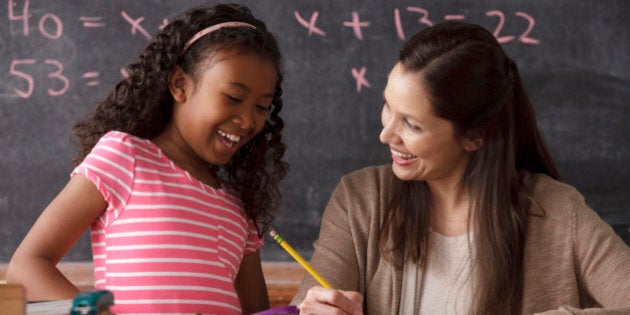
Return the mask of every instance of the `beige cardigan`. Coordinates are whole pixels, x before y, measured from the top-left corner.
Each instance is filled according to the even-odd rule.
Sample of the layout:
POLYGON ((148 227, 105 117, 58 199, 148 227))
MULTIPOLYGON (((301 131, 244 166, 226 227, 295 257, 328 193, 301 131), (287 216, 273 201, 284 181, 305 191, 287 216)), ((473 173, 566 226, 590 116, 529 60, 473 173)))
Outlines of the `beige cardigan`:
MULTIPOLYGON (((526 244, 523 307, 523 314, 532 314, 552 310, 556 310, 545 314, 630 314, 630 249, 598 215, 585 204, 584 199, 574 188, 544 175, 537 175, 528 177, 528 183, 533 186, 532 196, 540 208, 534 207, 530 210, 528 239, 526 244), (608 309, 579 309, 593 306, 597 303, 608 309)), ((398 314, 402 281, 402 269, 395 269, 378 255, 378 231, 385 209, 389 179, 393 176, 390 164, 378 167, 369 167, 343 177, 334 192, 324 213, 319 238, 314 244, 314 253, 311 260, 312 265, 334 288, 361 292, 364 297, 364 313, 369 314, 398 314)), ((296 306, 302 301, 308 289, 319 284, 307 274, 292 302, 296 306)))

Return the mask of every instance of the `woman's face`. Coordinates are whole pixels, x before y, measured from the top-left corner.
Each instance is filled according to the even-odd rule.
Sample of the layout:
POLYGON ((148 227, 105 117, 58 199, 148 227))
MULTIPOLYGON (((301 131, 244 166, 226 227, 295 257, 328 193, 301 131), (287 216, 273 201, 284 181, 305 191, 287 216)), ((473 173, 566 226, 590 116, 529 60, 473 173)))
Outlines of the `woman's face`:
POLYGON ((474 146, 472 142, 467 140, 460 140, 456 135, 453 124, 449 121, 436 116, 433 112, 428 95, 417 72, 408 72, 398 63, 390 73, 386 87, 383 93, 384 103, 381 116, 383 129, 380 135, 381 142, 389 146, 393 161, 392 168, 396 176, 402 180, 421 180, 429 182, 435 182, 442 181, 459 183, 469 160, 469 152, 474 146))

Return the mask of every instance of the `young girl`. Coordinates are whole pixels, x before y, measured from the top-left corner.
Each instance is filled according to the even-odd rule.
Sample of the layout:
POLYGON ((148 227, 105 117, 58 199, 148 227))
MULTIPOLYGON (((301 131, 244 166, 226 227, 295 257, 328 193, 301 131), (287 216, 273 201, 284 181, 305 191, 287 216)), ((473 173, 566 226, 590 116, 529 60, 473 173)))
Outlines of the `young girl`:
POLYGON ((268 299, 259 256, 263 233, 272 218, 270 213, 279 203, 278 183, 285 175, 288 166, 281 159, 285 151, 280 132, 284 126, 279 114, 282 108, 281 90, 281 56, 276 41, 263 22, 255 19, 246 7, 235 5, 218 5, 191 9, 164 28, 133 64, 128 67, 129 77, 120 81, 91 117, 75 125, 74 132, 80 143, 76 167, 68 184, 44 211, 13 256, 7 272, 7 281, 26 286, 28 300, 68 299, 74 297, 79 290, 54 267, 90 225, 96 287, 111 290, 115 299, 114 313, 198 313, 237 314, 254 312, 268 307, 268 299))

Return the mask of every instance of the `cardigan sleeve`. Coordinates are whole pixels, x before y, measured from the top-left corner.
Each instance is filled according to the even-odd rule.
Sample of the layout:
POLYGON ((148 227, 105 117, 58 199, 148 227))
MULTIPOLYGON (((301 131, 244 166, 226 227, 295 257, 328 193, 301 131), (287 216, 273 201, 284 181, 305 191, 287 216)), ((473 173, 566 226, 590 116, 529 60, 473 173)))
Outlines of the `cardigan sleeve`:
MULTIPOLYGON (((319 237, 314 244, 314 252, 311 258, 311 265, 320 275, 336 289, 358 291, 359 281, 358 261, 355 254, 355 245, 351 234, 348 211, 349 200, 356 197, 349 193, 343 179, 335 189, 323 214, 319 237)), ((320 285, 314 278, 306 274, 291 304, 298 305, 302 302, 307 292, 311 287, 320 285)))
POLYGON ((612 228, 599 217, 596 212, 590 209, 581 198, 574 211, 573 230, 573 236, 578 280, 582 288, 600 305, 605 308, 617 309, 622 308, 630 309, 630 249, 620 237, 614 232, 612 228))
POLYGON ((581 308, 571 305, 560 305, 555 309, 534 313, 538 315, 566 315, 570 314, 589 315, 607 315, 630 314, 630 261, 630 248, 625 243, 599 215, 585 203, 584 197, 578 192, 572 188, 568 190, 563 190, 563 200, 571 205, 570 225, 574 270, 583 306, 587 306, 590 308, 581 308), (591 306, 591 302, 595 302, 596 307, 591 306))
POLYGON ((571 227, 571 237, 573 244, 573 255, 576 276, 582 296, 597 303, 598 307, 581 309, 574 306, 564 305, 554 310, 536 313, 538 315, 566 315, 570 314, 589 315, 607 315, 630 314, 630 249, 620 237, 614 232, 610 226, 599 217, 597 213, 586 204, 583 197, 575 190, 571 196, 573 203, 573 209, 571 227))

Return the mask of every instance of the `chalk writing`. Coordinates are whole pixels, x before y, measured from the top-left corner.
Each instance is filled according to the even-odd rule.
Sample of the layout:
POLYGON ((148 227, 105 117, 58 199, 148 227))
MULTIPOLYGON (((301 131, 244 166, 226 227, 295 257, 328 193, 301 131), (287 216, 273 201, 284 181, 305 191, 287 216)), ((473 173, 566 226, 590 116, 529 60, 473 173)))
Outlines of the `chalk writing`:
POLYGON ((300 24, 308 29, 308 35, 310 36, 314 33, 321 36, 326 36, 326 33, 317 27, 315 25, 317 21, 319 14, 317 11, 311 14, 311 18, 308 22, 303 18, 301 16, 298 11, 294 11, 294 15, 299 24, 300 24))
POLYGON ((365 75, 367 68, 363 67, 358 71, 354 68, 351 69, 352 76, 355 78, 356 82, 356 90, 359 94, 361 91, 362 85, 368 88, 372 87, 365 77, 365 75))
POLYGON ((364 39, 363 38, 361 29, 362 27, 366 27, 370 25, 370 22, 361 22, 359 18, 359 16, 357 12, 352 12, 352 21, 350 22, 347 21, 343 23, 344 26, 353 28, 354 35, 360 40, 364 39))
MULTIPOLYGON (((21 78, 26 81, 26 89, 13 88, 15 92, 19 97, 26 98, 31 97, 34 89, 34 77, 28 73, 16 68, 22 65, 32 65, 38 62, 34 59, 16 59, 12 61, 9 73, 11 75, 21 78)), ((55 81, 59 81, 61 85, 59 89, 48 88, 47 91, 50 96, 59 96, 64 94, 68 90, 70 83, 69 79, 63 74, 63 65, 58 60, 50 59, 46 59, 44 63, 53 67, 52 71, 48 72, 47 76, 51 82, 55 81)), ((54 86, 54 83, 50 84, 54 86)))
POLYGON ((533 17, 532 17, 528 14, 524 12, 516 12, 515 15, 525 19, 528 23, 528 25, 526 29, 518 38, 518 40, 526 44, 539 44, 539 40, 538 39, 530 38, 529 35, 533 29, 535 24, 535 21, 533 17))
POLYGON ((22 8, 22 15, 16 15, 14 12, 14 6, 16 5, 12 0, 8 0, 8 15, 9 21, 16 21, 23 20, 23 33, 26 37, 29 33, 29 26, 28 19, 30 16, 28 12, 29 1, 27 0, 26 0, 24 5, 22 8))
MULTIPOLYGON (((71 79, 64 72, 64 65, 56 58, 46 58, 36 59, 29 56, 16 56, 10 63, 8 74, 13 95, 25 99, 30 98, 40 85, 44 87, 48 95, 54 97, 64 95, 72 85, 71 79), (37 81, 37 74, 42 72, 40 67, 44 67, 45 78, 41 82, 37 81)), ((500 10, 490 10, 485 12, 484 18, 492 25, 491 31, 500 43, 516 42, 527 45, 540 45, 540 40, 531 36, 537 21, 529 14, 520 10, 510 15, 500 10), (526 20, 525 27, 514 34, 505 33, 505 26, 514 19, 526 20)), ((56 40, 63 36, 64 22, 56 15, 46 11, 37 18, 30 11, 30 1, 7 0, 9 22, 21 24, 21 37, 29 36, 32 20, 37 21, 37 29, 42 36, 50 40, 56 40)), ((404 28, 409 26, 409 21, 425 27, 432 26, 439 20, 466 20, 467 16, 458 12, 450 12, 441 16, 435 15, 424 7, 408 6, 401 8, 394 8, 390 16, 395 30, 395 36, 402 41, 408 38, 404 28)), ((318 21, 329 17, 316 10, 309 12, 301 12, 294 10, 293 16, 296 26, 306 29, 305 36, 327 37, 331 30, 325 29, 318 25, 318 21)), ((370 37, 371 33, 379 30, 370 28, 372 21, 363 17, 356 11, 352 11, 349 16, 338 21, 341 29, 350 28, 355 39, 362 42, 370 37)), ((129 13, 123 9, 120 13, 121 19, 128 23, 130 35, 150 40, 152 36, 149 30, 144 26, 145 16, 129 13)), ((355 81, 357 93, 371 88, 367 67, 363 65, 350 65, 347 74, 355 81)), ((106 27, 108 23, 99 15, 78 16, 79 25, 89 29, 106 27)), ((95 70, 82 72, 79 76, 85 85, 90 87, 99 86, 100 71, 95 70)), ((168 23, 168 19, 162 18, 158 28, 163 29, 168 23)), ((128 73, 122 67, 119 73, 124 77, 128 77, 128 73)), ((11 96, 11 94, 5 93, 0 96, 11 96)), ((384 35, 379 33, 375 39, 384 35)), ((327 22, 325 25, 335 25, 327 22)))
POLYGON ((69 86, 69 82, 68 78, 63 75, 63 65, 59 61, 52 59, 45 59, 45 63, 52 66, 56 69, 53 71, 48 73, 48 78, 55 80, 61 81, 61 88, 54 90, 50 88, 47 90, 49 95, 54 96, 58 96, 64 94, 67 90, 69 86))
POLYGON ((458 15, 448 14, 444 16, 444 20, 450 21, 451 20, 463 20, 465 19, 465 15, 458 15))
POLYGON ((23 98, 29 98, 33 91, 34 80, 32 76, 26 73, 16 69, 19 65, 27 64, 33 64, 37 61, 33 59, 25 59, 21 60, 14 60, 12 61, 9 73, 12 75, 22 78, 26 80, 27 86, 26 90, 21 90, 17 88, 14 88, 15 93, 19 96, 23 98))
POLYGON ((161 30, 169 23, 169 20, 165 18, 166 19, 163 19, 162 23, 159 27, 160 31, 161 30))
MULTIPOLYGON (((308 30, 308 36, 315 34, 325 37, 327 33, 315 25, 319 16, 319 12, 314 10, 308 22, 298 11, 294 11, 294 16, 298 23, 308 30)), ((486 12, 486 17, 499 17, 493 33, 501 43, 505 43, 514 40, 515 36, 511 35, 502 35, 501 33, 504 27, 506 21, 506 17, 505 13, 499 10, 491 10, 486 12)), ((528 37, 535 25, 535 21, 532 16, 524 12, 517 11, 514 15, 527 21, 527 26, 518 37, 517 40, 525 44, 538 44, 539 40, 528 37)), ((359 40, 363 40, 363 35, 362 28, 369 26, 371 22, 367 21, 361 21, 357 12, 353 10, 352 15, 352 21, 343 21, 342 25, 353 29, 354 34, 359 40)), ((406 11, 416 13, 421 16, 417 20, 418 25, 431 26, 435 24, 430 17, 430 12, 424 8, 411 6, 406 8, 406 11)), ((393 13, 394 17, 394 24, 396 28, 398 37, 401 41, 406 39, 400 12, 400 9, 396 8, 393 13)), ((463 20, 467 17, 461 14, 447 14, 443 16, 443 20, 463 20)))
POLYGON ((102 17, 98 16, 96 17, 79 17, 79 20, 82 21, 83 26, 87 28, 98 28, 106 26, 106 23, 102 21, 103 19, 102 17))
POLYGON ((93 79, 96 78, 99 76, 99 72, 94 71, 92 72, 87 72, 82 75, 82 78, 86 79, 90 79, 89 80, 86 84, 88 86, 95 86, 99 85, 100 81, 93 79))
MULTIPOLYGON (((486 17, 494 17, 498 18, 497 23, 493 30, 493 34, 500 43, 507 43, 516 40, 524 44, 534 45, 539 44, 539 40, 534 38, 529 37, 535 25, 535 21, 532 16, 524 12, 517 11, 514 16, 527 20, 527 26, 518 36, 502 33, 506 22, 506 17, 505 13, 499 10, 491 10, 486 12, 486 17)), ((308 21, 304 18, 300 12, 295 11, 294 16, 297 22, 302 26, 308 30, 309 37, 315 34, 324 37, 328 34, 316 25, 319 15, 319 11, 312 12, 308 21)), ((364 40, 363 28, 370 27, 371 21, 362 21, 356 11, 352 11, 352 21, 343 21, 341 26, 352 28, 354 36, 359 40, 364 40)), ((417 23, 428 27, 435 24, 430 17, 430 11, 420 7, 408 6, 405 11, 420 15, 417 19, 417 23)), ((369 88, 371 87, 365 75, 368 68, 362 66, 359 71, 353 67, 350 72, 356 82, 356 92, 360 93, 363 87, 369 88)), ((393 12, 393 20, 396 30, 396 34, 400 40, 405 40, 406 36, 403 26, 400 9, 396 7, 393 12)), ((447 14, 443 16, 443 20, 462 20, 466 19, 466 15, 460 14, 447 14)))
POLYGON ((61 37, 63 30, 63 25, 60 19, 55 15, 47 13, 41 18, 38 24, 39 29, 42 34, 46 37, 52 39, 57 39, 61 37), (46 30, 45 25, 46 21, 50 21, 49 20, 53 22, 54 24, 54 29, 55 29, 54 33, 50 33, 46 30))
MULTIPOLYGON (((60 38, 63 32, 63 25, 61 19, 55 15, 50 13, 45 13, 40 19, 38 23, 38 28, 41 34, 46 37, 50 39, 56 39, 60 38), (48 21, 53 24, 53 32, 47 30, 45 26, 48 21)), ((16 15, 14 9, 16 5, 13 0, 8 0, 8 15, 9 21, 22 21, 23 31, 23 36, 28 36, 30 27, 29 22, 29 18, 32 16, 29 12, 29 2, 30 1, 26 0, 22 8, 22 15, 16 15)))
POLYGON ((137 19, 133 19, 124 11, 122 11, 121 14, 124 19, 130 23, 132 27, 131 29, 131 33, 135 35, 137 31, 144 35, 147 39, 151 39, 151 35, 139 24, 143 21, 144 21, 144 17, 141 17, 137 19))

